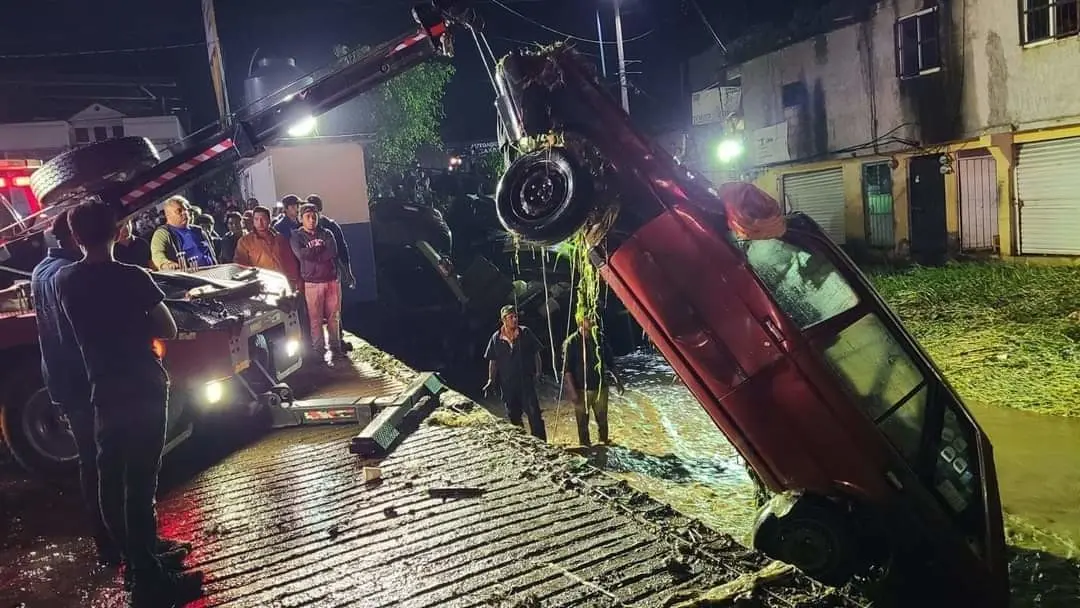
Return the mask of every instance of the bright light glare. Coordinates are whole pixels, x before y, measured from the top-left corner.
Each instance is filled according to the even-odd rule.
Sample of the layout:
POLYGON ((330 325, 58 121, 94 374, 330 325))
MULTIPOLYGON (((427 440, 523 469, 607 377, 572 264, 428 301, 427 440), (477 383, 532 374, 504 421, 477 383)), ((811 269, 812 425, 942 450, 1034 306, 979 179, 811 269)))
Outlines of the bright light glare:
POLYGON ((720 162, 726 164, 735 160, 743 154, 744 148, 740 141, 731 139, 727 139, 720 142, 717 148, 717 157, 720 162))
POLYGON ((291 126, 287 132, 289 137, 303 137, 308 135, 314 131, 317 125, 316 119, 312 116, 307 116, 291 126))
POLYGON ((300 344, 297 340, 293 339, 294 340, 288 340, 285 345, 286 356, 291 358, 295 356, 299 351, 300 344))
POLYGON ((216 381, 205 384, 205 395, 206 401, 210 404, 215 404, 221 401, 224 395, 224 386, 220 381, 216 381))

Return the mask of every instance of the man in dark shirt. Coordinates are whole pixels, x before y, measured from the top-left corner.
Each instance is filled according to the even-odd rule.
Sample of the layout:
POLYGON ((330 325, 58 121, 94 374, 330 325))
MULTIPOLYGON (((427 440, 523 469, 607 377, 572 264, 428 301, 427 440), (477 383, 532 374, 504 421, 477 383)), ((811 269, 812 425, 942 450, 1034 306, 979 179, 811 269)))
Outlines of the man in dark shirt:
POLYGON ((601 334, 587 314, 577 313, 578 330, 569 336, 563 344, 564 387, 568 397, 575 405, 575 415, 580 446, 591 446, 589 427, 589 411, 593 412, 597 423, 600 443, 609 443, 608 413, 609 385, 612 380, 621 393, 623 389, 621 381, 615 371, 612 354, 601 334))
POLYGON ((292 232, 301 228, 300 211, 301 202, 298 196, 290 194, 282 198, 280 202, 282 212, 280 216, 276 218, 273 224, 274 230, 287 238, 291 238, 292 232))
POLYGON ((66 416, 74 439, 79 461, 80 483, 86 510, 93 527, 99 562, 103 565, 119 564, 120 552, 111 539, 102 519, 98 496, 98 482, 94 433, 94 415, 90 400, 90 391, 80 350, 67 318, 63 315, 55 288, 55 276, 65 267, 81 258, 82 254, 72 238, 68 223, 68 212, 62 212, 55 220, 52 231, 59 247, 49 249, 46 256, 32 271, 31 288, 39 336, 42 375, 51 400, 66 416))
POLYGON ((531 435, 546 441, 546 431, 536 390, 536 384, 542 372, 541 345, 534 333, 526 327, 519 325, 517 310, 512 306, 505 306, 500 310, 501 326, 492 336, 486 348, 485 358, 489 363, 488 382, 483 388, 486 395, 497 382, 507 415, 513 425, 522 426, 522 414, 528 417, 531 435))
POLYGON ((110 209, 103 203, 92 201, 80 204, 69 214, 70 229, 85 254, 82 260, 64 267, 55 279, 57 297, 81 351, 91 390, 91 402, 94 410, 100 501, 104 523, 123 554, 135 605, 160 606, 193 599, 201 593, 202 572, 180 573, 165 567, 159 557, 156 515, 154 506, 157 480, 165 438, 168 378, 151 345, 154 338, 174 339, 178 330, 162 294, 145 269, 116 262, 111 253, 118 232, 110 209))
POLYGON ((150 267, 151 252, 149 242, 142 238, 135 235, 133 231, 132 221, 128 221, 121 226, 119 235, 113 251, 116 261, 146 268, 150 267))
POLYGON ((228 230, 225 235, 221 237, 219 254, 218 258, 220 263, 232 263, 235 258, 236 249, 240 238, 244 237, 243 222, 242 215, 236 211, 229 211, 225 217, 226 226, 228 230))

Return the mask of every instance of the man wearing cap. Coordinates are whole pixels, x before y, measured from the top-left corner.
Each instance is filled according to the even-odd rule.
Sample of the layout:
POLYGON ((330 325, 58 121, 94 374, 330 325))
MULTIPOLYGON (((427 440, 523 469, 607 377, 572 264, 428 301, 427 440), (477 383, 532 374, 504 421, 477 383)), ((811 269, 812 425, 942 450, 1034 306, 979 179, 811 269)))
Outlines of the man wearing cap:
POLYGON ((331 232, 319 227, 319 211, 313 204, 303 204, 299 210, 302 226, 292 232, 290 240, 291 249, 300 263, 300 275, 303 282, 311 333, 311 347, 317 361, 324 361, 325 351, 322 321, 326 321, 331 353, 335 360, 345 357, 341 344, 340 313, 340 285, 337 264, 337 245, 331 232))
POLYGON ((486 394, 498 383, 507 416, 513 425, 522 426, 523 413, 528 419, 531 435, 546 441, 546 431, 536 390, 536 384, 542 372, 541 345, 534 333, 527 327, 519 325, 517 310, 508 304, 500 310, 501 326, 493 335, 486 348, 485 358, 488 362, 488 380, 483 390, 486 394))
POLYGON ((285 238, 290 239, 294 230, 300 229, 299 210, 301 202, 298 196, 290 194, 283 197, 279 203, 282 208, 282 213, 274 222, 273 227, 276 232, 284 236, 285 238))

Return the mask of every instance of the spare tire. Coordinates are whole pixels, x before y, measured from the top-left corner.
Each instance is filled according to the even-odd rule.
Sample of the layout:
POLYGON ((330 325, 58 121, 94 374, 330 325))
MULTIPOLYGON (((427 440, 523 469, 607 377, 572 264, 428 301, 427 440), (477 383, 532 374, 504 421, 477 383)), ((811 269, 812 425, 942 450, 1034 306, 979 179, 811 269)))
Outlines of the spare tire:
POLYGON ((97 192, 109 183, 129 180, 134 174, 159 163, 159 155, 150 140, 142 137, 124 137, 104 141, 71 150, 51 159, 30 176, 31 190, 44 207, 51 206, 73 195, 97 192))

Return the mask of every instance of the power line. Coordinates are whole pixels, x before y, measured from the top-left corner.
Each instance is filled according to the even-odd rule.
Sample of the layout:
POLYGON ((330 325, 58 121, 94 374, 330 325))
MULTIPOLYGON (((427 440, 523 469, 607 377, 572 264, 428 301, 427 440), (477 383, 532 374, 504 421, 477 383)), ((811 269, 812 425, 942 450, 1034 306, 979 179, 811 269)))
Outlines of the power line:
MULTIPOLYGON (((609 42, 586 38, 577 36, 555 29, 527 16, 507 5, 500 0, 489 0, 490 2, 525 21, 530 23, 535 26, 565 38, 586 43, 602 45, 613 45, 617 43, 609 42)), ((633 42, 644 38, 652 34, 655 30, 651 29, 643 33, 623 41, 625 43, 633 42)))
POLYGON ((203 42, 177 44, 160 46, 114 49, 88 50, 80 51, 58 52, 30 54, 8 54, 0 55, 0 59, 25 59, 101 55, 161 51, 206 46, 203 42))

